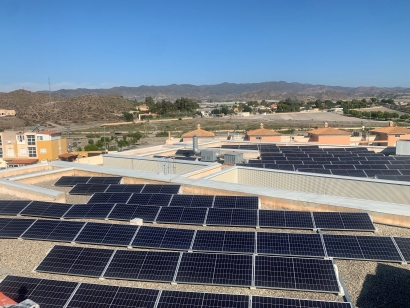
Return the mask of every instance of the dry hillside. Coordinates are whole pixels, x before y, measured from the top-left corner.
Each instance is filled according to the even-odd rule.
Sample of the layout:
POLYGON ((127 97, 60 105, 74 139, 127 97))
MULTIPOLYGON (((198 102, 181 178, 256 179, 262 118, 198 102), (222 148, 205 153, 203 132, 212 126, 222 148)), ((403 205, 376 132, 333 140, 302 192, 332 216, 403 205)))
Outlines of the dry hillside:
POLYGON ((17 113, 17 118, 23 120, 25 125, 33 125, 38 124, 45 125, 48 121, 59 124, 74 123, 87 123, 95 121, 119 121, 119 116, 122 112, 131 110, 134 107, 130 101, 114 94, 100 95, 89 94, 76 97, 68 98, 52 97, 49 103, 49 95, 22 90, 19 90, 8 93, 0 93, 0 108, 11 109, 15 109, 17 113))

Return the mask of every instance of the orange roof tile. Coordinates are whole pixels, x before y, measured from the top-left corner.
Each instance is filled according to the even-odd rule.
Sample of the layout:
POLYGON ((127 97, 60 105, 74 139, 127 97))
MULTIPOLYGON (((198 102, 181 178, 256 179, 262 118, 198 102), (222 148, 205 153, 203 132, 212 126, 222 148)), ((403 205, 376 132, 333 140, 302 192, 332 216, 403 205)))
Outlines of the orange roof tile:
POLYGON ((403 127, 394 127, 388 126, 390 127, 377 128, 371 131, 371 132, 378 133, 397 134, 410 134, 410 129, 403 127))
POLYGON ((76 157, 80 154, 68 153, 64 153, 57 156, 60 158, 67 158, 76 157))
POLYGON ((0 293, 0 306, 10 305, 14 305, 18 303, 16 302, 5 295, 1 292, 0 293))
POLYGON ((308 130, 308 134, 319 135, 351 135, 351 133, 346 131, 329 127, 326 127, 317 129, 309 131, 308 130))
POLYGON ((246 133, 246 135, 251 136, 281 136, 281 134, 277 132, 272 130, 266 129, 263 127, 263 123, 261 123, 260 128, 255 130, 252 130, 246 133))
POLYGON ((215 134, 212 132, 211 132, 204 130, 200 129, 200 124, 198 124, 197 127, 197 129, 186 133, 182 135, 182 138, 187 137, 192 137, 195 135, 198 137, 215 137, 215 134))
POLYGON ((7 164, 33 164, 38 162, 38 159, 16 159, 8 161, 7 160, 7 164))

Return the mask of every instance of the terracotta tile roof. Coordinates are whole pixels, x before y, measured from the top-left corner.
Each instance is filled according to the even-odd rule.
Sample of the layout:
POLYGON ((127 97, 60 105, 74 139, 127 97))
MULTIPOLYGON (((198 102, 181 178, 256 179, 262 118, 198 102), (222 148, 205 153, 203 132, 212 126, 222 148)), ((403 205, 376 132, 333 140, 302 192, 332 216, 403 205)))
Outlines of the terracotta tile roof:
POLYGON ((16 302, 5 295, 1 292, 0 293, 0 306, 13 305, 14 305, 18 303, 16 302))
POLYGON ((329 127, 325 127, 323 128, 316 129, 314 130, 308 131, 308 134, 317 135, 351 135, 351 133, 346 131, 334 128, 329 127))
POLYGON ((410 134, 410 129, 403 127, 384 127, 382 128, 377 128, 371 131, 371 132, 378 133, 397 134, 410 134))
POLYGON ((60 158, 67 158, 76 157, 80 154, 68 153, 64 153, 57 156, 60 158))
POLYGON ((198 137, 215 137, 215 134, 212 132, 211 132, 204 130, 200 129, 200 124, 198 124, 197 127, 197 129, 186 133, 182 135, 182 138, 187 137, 192 137, 195 135, 198 137))
POLYGON ((263 123, 261 123, 260 128, 255 130, 252 130, 246 133, 247 136, 281 136, 281 134, 277 132, 272 130, 266 129, 263 127, 263 123))
POLYGON ((7 160, 7 164, 33 164, 38 162, 38 159, 16 159, 8 161, 7 160))

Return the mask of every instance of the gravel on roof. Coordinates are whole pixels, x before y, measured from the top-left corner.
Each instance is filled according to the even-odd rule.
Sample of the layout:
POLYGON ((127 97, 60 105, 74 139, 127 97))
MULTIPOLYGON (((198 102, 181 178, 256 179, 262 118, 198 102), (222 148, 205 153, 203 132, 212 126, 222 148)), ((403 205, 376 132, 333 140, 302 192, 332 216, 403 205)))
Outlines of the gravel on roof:
MULTIPOLYGON (((218 293, 245 294, 279 297, 301 298, 318 300, 343 301, 342 297, 333 294, 309 292, 262 289, 252 290, 247 288, 220 286, 192 285, 186 284, 172 285, 168 283, 139 282, 133 281, 91 278, 42 273, 32 271, 39 264, 54 245, 74 245, 67 243, 57 243, 42 241, 7 239, 0 239, 0 268, 10 268, 10 274, 31 277, 113 285, 145 288, 218 293)), ((334 260, 354 305, 361 308, 402 307, 410 307, 410 292, 407 291, 410 284, 410 266, 394 263, 347 260, 334 260)), ((393 236, 410 237, 410 229, 399 227, 376 224, 377 232, 329 231, 323 231, 324 234, 335 234, 381 236, 393 236)), ((206 226, 159 224, 143 224, 155 227, 164 227, 205 230, 250 231, 255 231, 255 229, 249 228, 206 226)), ((65 192, 68 203, 86 203, 90 196, 71 196, 66 193, 72 188, 64 187, 53 187, 54 181, 49 181, 36 184, 38 186, 65 192)), ((314 233, 310 230, 274 229, 258 229, 257 232, 279 232, 302 233, 314 233)), ((91 222, 125 224, 129 222, 96 220, 86 220, 91 222)), ((75 244, 83 247, 106 248, 113 249, 113 246, 100 246, 80 244, 75 244)), ((19 198, 0 194, 0 199, 7 200, 19 198)), ((2 274, 1 279, 7 274, 2 274)))

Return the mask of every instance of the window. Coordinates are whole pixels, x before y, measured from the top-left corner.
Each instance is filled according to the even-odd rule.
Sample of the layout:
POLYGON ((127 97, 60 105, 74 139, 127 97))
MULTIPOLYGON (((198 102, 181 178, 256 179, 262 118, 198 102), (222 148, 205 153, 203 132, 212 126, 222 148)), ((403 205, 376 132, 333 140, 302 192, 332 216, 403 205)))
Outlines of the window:
POLYGON ((21 143, 24 142, 24 135, 17 135, 16 138, 17 136, 17 141, 21 143))
POLYGON ((43 136, 37 136, 37 140, 43 140, 43 136))
POLYGON ((41 148, 40 151, 41 154, 46 154, 47 152, 46 148, 41 148))
POLYGON ((35 145, 35 136, 33 135, 27 135, 28 146, 29 145, 35 145))
POLYGON ((29 157, 35 157, 37 156, 36 149, 35 147, 28 147, 29 157))
POLYGON ((0 147, 2 144, 2 139, 0 135, 0 147))
POLYGON ((4 157, 3 156, 3 150, 4 149, 0 148, 0 158, 4 157))
POLYGON ((26 149, 25 148, 21 148, 20 151, 20 156, 26 156, 27 154, 26 149))
POLYGON ((400 135, 395 135, 396 138, 400 138, 400 135))

